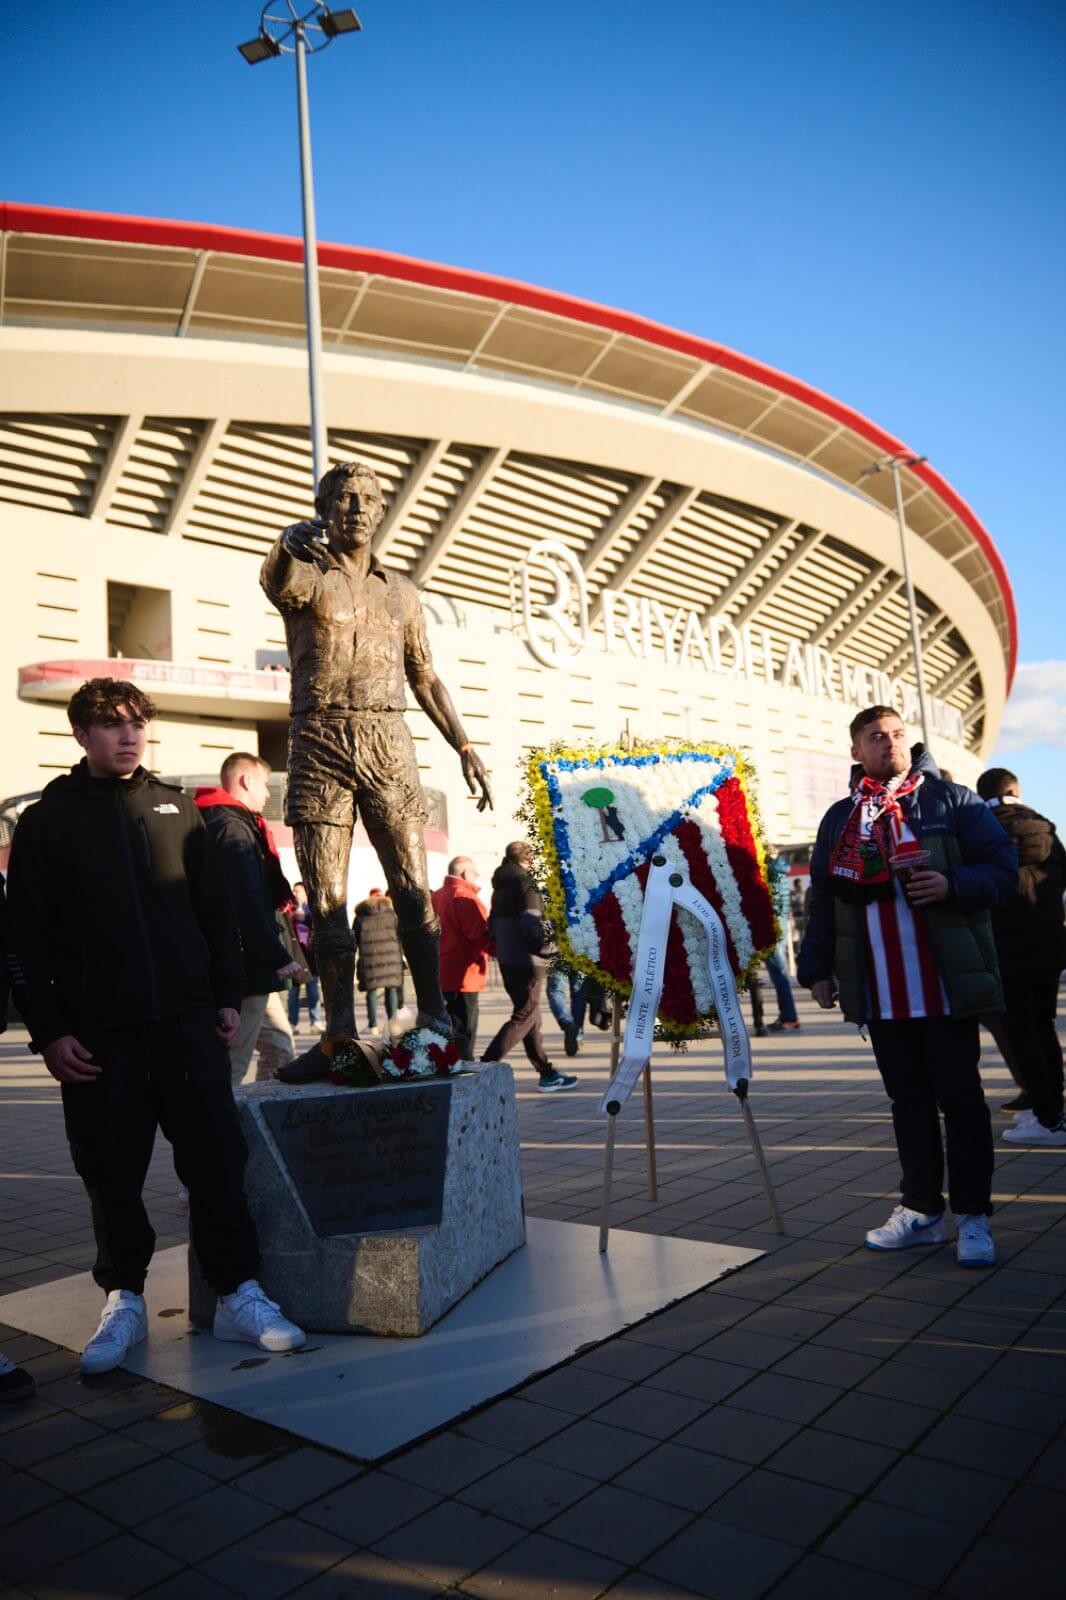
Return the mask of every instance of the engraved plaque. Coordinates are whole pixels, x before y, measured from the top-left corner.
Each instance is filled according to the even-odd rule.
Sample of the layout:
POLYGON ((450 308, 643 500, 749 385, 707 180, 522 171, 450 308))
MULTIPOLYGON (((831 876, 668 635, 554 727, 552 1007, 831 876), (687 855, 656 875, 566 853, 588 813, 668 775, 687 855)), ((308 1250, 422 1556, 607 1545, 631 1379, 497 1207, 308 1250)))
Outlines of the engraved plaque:
POLYGON ((441 1217, 451 1095, 450 1083, 416 1084, 330 1096, 264 1100, 262 1112, 318 1237, 381 1231, 439 1224, 441 1217))

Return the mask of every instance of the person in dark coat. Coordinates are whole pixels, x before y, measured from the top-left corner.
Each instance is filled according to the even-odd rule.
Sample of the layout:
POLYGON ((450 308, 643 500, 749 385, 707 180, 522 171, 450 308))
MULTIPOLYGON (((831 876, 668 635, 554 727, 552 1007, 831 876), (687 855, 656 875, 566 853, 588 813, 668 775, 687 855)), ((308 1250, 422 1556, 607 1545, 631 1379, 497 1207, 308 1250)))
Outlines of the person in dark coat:
POLYGON ((399 997, 404 975, 403 956, 399 938, 398 920, 390 897, 379 888, 370 890, 368 897, 357 906, 353 922, 353 932, 357 955, 356 975, 358 988, 365 993, 368 1025, 372 1030, 377 1027, 379 994, 383 992, 386 1017, 390 1021, 399 1011, 399 997))
POLYGON ((1034 1146, 1066 1147, 1063 1083, 1063 1052, 1055 1024, 1060 975, 1066 964, 1066 927, 1063 898, 1066 887, 1066 851, 1052 822, 1022 802, 1019 779, 1007 769, 993 768, 980 775, 976 788, 1016 848, 1019 864, 1018 882, 1008 897, 993 909, 992 920, 1003 986, 1005 1027, 1012 1060, 1031 1105, 1003 1135, 1007 1143, 1034 1146))
POLYGON ((143 1288, 156 1240, 141 1196, 158 1128, 171 1141, 178 1178, 190 1191, 190 1236, 206 1280, 217 1295, 214 1336, 284 1352, 304 1343, 304 1333, 286 1320, 258 1285, 259 1243, 243 1190, 245 1149, 230 1084, 227 1052, 240 1030, 241 952, 237 926, 214 845, 192 800, 141 766, 154 703, 129 681, 101 678, 85 682, 68 703, 68 718, 85 758, 67 775, 54 779, 20 817, 13 840, 8 877, 8 968, 16 1004, 50 1073, 62 1086, 63 1112, 72 1159, 90 1197, 97 1252, 93 1276, 107 1297, 97 1330, 82 1352, 81 1371, 98 1374, 119 1366, 149 1331, 143 1288))
POLYGON ((289 980, 299 979, 304 969, 284 944, 276 912, 290 901, 292 892, 282 872, 273 837, 261 814, 269 793, 270 765, 257 755, 236 751, 222 763, 219 786, 198 788, 195 799, 220 860, 240 930, 244 969, 239 1035, 230 1049, 232 1085, 241 1085, 257 1046, 261 1044, 257 1077, 267 1078, 295 1056, 291 1028, 279 996, 289 980))
POLYGON ((575 1088, 578 1078, 558 1072, 546 1056, 541 1031, 541 1004, 551 944, 543 915, 543 901, 532 875, 533 854, 527 841, 515 841, 507 846, 503 861, 494 874, 489 929, 494 942, 503 983, 512 1004, 512 1012, 481 1057, 482 1061, 503 1060, 520 1042, 538 1074, 540 1092, 553 1092, 575 1088))
POLYGON ((1003 1004, 989 909, 1011 890, 1018 867, 1014 848, 972 791, 943 781, 923 745, 909 748, 904 724, 894 708, 873 705, 851 722, 853 788, 822 819, 810 866, 812 898, 797 974, 819 1005, 829 1010, 838 996, 846 1019, 867 1028, 892 1111, 902 1170, 901 1201, 884 1226, 867 1231, 866 1245, 887 1251, 945 1242, 943 1185, 945 1154, 938 1112, 944 1112, 950 1199, 957 1226, 957 1258, 961 1266, 991 1266, 996 1257, 989 1224, 994 1148, 979 1072, 979 1016, 1003 1004))
MULTIPOLYGON (((33 1376, 25 1369, 16 1365, 0 1351, 0 1403, 29 1399, 34 1394, 36 1386, 33 1376)), ((9 985, 6 958, 6 905, 3 879, 0 875, 0 1034, 6 1030, 8 1017, 9 985)))

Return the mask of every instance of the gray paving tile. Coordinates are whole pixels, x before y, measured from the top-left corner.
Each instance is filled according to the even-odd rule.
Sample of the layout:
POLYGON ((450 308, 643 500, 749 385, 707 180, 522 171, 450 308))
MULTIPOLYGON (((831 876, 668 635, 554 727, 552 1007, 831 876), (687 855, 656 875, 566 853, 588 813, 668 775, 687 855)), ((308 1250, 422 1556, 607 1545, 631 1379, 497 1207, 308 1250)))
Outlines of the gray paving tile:
POLYGON ((706 1516, 699 1519, 644 1563, 647 1570, 699 1595, 713 1596, 715 1600, 758 1600, 797 1559, 799 1553, 796 1547, 745 1529, 735 1528, 706 1516))
POLYGON ((215 1483, 209 1491, 146 1520, 139 1525, 138 1531, 145 1540, 185 1562, 198 1563, 276 1517, 273 1508, 226 1485, 215 1483))
POLYGON ((914 1406, 898 1401, 851 1391, 817 1418, 817 1426, 830 1432, 902 1449, 910 1446, 937 1420, 938 1412, 929 1408, 914 1406))
POLYGON ((1028 1481, 1053 1489, 1060 1489, 1066 1482, 1066 1438, 1051 1444, 1036 1460, 1028 1475, 1028 1481))
POLYGON ((537 1529, 597 1487, 597 1479, 527 1456, 513 1458, 459 1491, 455 1498, 529 1530, 537 1529))
POLYGON ((1005 1595, 1024 1595, 1024 1600, 1061 1600, 1063 1585, 1062 1557, 1040 1549, 1030 1549, 1020 1556, 1019 1545, 991 1537, 983 1537, 973 1547, 946 1583, 943 1592, 954 1600, 1002 1600, 1005 1595), (1019 1583, 1024 1573, 1024 1589, 1019 1583))
POLYGON ((642 1571, 629 1574, 618 1583, 605 1592, 603 1600, 675 1600, 675 1597, 691 1597, 692 1591, 683 1589, 642 1571))
POLYGON ((476 1439, 513 1453, 523 1453, 568 1426, 571 1417, 557 1409, 515 1397, 498 1402, 457 1425, 457 1431, 465 1436, 476 1439))
POLYGON ((79 1556, 116 1535, 118 1531, 114 1523, 74 1501, 60 1501, 25 1516, 19 1521, 0 1530, 0 1573, 15 1584, 30 1579, 60 1562, 79 1556))
POLYGON ((821 1553, 919 1586, 935 1589, 939 1587, 972 1541, 972 1531, 949 1522, 937 1515, 921 1516, 895 1506, 866 1501, 856 1506, 839 1526, 830 1533, 821 1547, 821 1553))
MULTIPOLYGON (((60 1499, 60 1492, 54 1487, 27 1473, 17 1472, 5 1478, 0 1489, 0 1527, 18 1522, 60 1499)), ((4 1575, 0 1566, 0 1578, 4 1575)))
POLYGON ((745 1327, 727 1330, 700 1347, 696 1353, 701 1357, 757 1369, 769 1367, 780 1360, 797 1352, 798 1347, 795 1341, 774 1335, 758 1333, 745 1327))
POLYGON ((574 1415, 586 1415, 630 1388, 630 1381, 610 1375, 573 1366, 568 1366, 551 1373, 524 1388, 520 1393, 523 1399, 565 1411, 574 1415))
POLYGON ((213 1479, 169 1457, 161 1457, 128 1474, 82 1492, 82 1498, 96 1510, 126 1527, 139 1528, 150 1519, 207 1493, 216 1486, 213 1479))
POLYGON ((432 1600, 441 1593, 435 1581, 369 1550, 359 1550, 291 1593, 300 1600, 424 1600, 432 1600))
POLYGON ((303 1508, 301 1515, 303 1519, 342 1538, 351 1536, 358 1529, 358 1543, 369 1547, 411 1519, 425 1514, 443 1498, 414 1484, 406 1484, 382 1472, 372 1472, 332 1490, 303 1508))
POLYGON ((981 1381, 958 1401, 955 1413, 1047 1435, 1055 1433, 1066 1423, 1066 1396, 1019 1388, 1000 1379, 995 1369, 989 1376, 981 1381))
POLYGON ((839 1490, 814 1484, 764 1469, 756 1469, 714 1504, 710 1514, 714 1519, 805 1548, 815 1543, 852 1505, 854 1496, 839 1490))
POLYGON ((691 1520, 691 1513, 680 1508, 630 1492, 615 1485, 604 1485, 554 1519, 544 1531, 549 1535, 631 1566, 642 1564, 647 1556, 673 1536, 691 1520))
POLYGON ((202 1562, 199 1570, 228 1589, 251 1600, 277 1600, 352 1554, 353 1541, 340 1539, 299 1519, 288 1517, 273 1522, 202 1562))
POLYGON ((618 1476, 615 1481, 618 1486, 663 1501, 694 1513, 704 1512, 749 1471, 746 1464, 666 1441, 618 1476))
POLYGON ((144 1592, 152 1600, 233 1600, 233 1591, 223 1588, 209 1579, 199 1570, 187 1568, 164 1582, 144 1592))
POLYGON ((770 1469, 809 1482, 861 1494, 898 1459, 898 1451, 878 1444, 827 1433, 815 1428, 807 1428, 798 1433, 764 1463, 770 1469))
POLYGON ((754 1377, 745 1387, 729 1396, 728 1404, 732 1407, 794 1422, 805 1423, 812 1421, 831 1406, 845 1391, 823 1384, 784 1376, 775 1371, 754 1377))
POLYGON ((857 1386, 856 1393, 877 1395, 892 1400, 898 1400, 935 1409, 950 1407, 969 1386, 972 1380, 968 1375, 952 1371, 947 1367, 928 1368, 896 1361, 888 1361, 857 1386))
POLYGON ((681 1356, 646 1379, 643 1386, 689 1397, 709 1404, 724 1398, 752 1380, 752 1369, 741 1365, 712 1360, 694 1354, 681 1356))
POLYGON ((987 1464, 1000 1474, 1014 1478, 1023 1476, 1043 1448, 1045 1441, 1040 1435, 954 1414, 939 1420, 929 1434, 916 1447, 919 1453, 964 1466, 987 1464))
POLYGON ((590 1370, 632 1382, 639 1382, 676 1359, 676 1352, 652 1345, 645 1344, 622 1337, 588 1352, 574 1363, 574 1370, 590 1370))
POLYGON ((806 1557, 772 1590, 773 1600, 861 1600, 913 1600, 920 1600, 931 1593, 929 1589, 912 1585, 814 1553, 806 1557))
POLYGON ((541 1532, 529 1536, 463 1583, 460 1593, 482 1600, 593 1600, 604 1593, 624 1572, 620 1564, 603 1556, 551 1538, 541 1532))
POLYGON ((70 1412, 60 1411, 53 1415, 43 1417, 0 1437, 0 1459, 14 1467, 29 1468, 40 1462, 107 1436, 104 1430, 70 1412))
POLYGON ((705 1401, 645 1385, 630 1389, 601 1407, 591 1420, 661 1439, 669 1438, 704 1413, 707 1408, 705 1401))
POLYGON ((353 1462, 312 1446, 295 1450, 277 1459, 256 1467, 234 1480, 234 1487, 265 1501, 281 1510, 294 1510, 321 1497, 361 1474, 363 1469, 353 1462))
POLYGON ((484 1511, 451 1500, 430 1510, 374 1544, 374 1551, 431 1579, 442 1589, 449 1587, 492 1561, 524 1537, 523 1530, 484 1511))
POLYGON ((879 1367, 881 1358, 810 1344, 806 1344, 794 1349, 774 1366, 775 1375, 803 1379, 836 1387, 841 1390, 851 1388, 860 1383, 879 1367))
POLYGON ((132 1440, 109 1434, 37 1463, 33 1468, 37 1476, 70 1494, 79 1494, 89 1488, 137 1468, 144 1468, 159 1459, 154 1453, 132 1440))
POLYGON ((907 1455, 871 1490, 873 1499, 927 1516, 935 1516, 977 1532, 987 1525, 1012 1488, 1011 1480, 982 1471, 974 1471, 917 1455, 907 1455))
POLYGON ((563 1433, 553 1437, 532 1452, 535 1457, 551 1464, 563 1466, 602 1481, 616 1475, 653 1447, 654 1441, 651 1436, 609 1426, 591 1418, 584 1418, 575 1423, 563 1433))
POLYGON ((678 1435, 676 1443, 754 1465, 762 1462, 798 1431, 796 1424, 723 1406, 708 1413, 678 1435))
POLYGON ((137 1595, 178 1572, 182 1563, 162 1551, 127 1533, 123 1534, 51 1567, 41 1574, 28 1580, 30 1589, 36 1600, 71 1600, 71 1596, 120 1597, 137 1595))
POLYGON ((1024 1484, 1015 1489, 986 1530, 990 1535, 1014 1542, 1026 1548, 1041 1549, 1058 1555, 1061 1559, 1066 1553, 1066 1493, 1057 1493, 1037 1485, 1024 1484))

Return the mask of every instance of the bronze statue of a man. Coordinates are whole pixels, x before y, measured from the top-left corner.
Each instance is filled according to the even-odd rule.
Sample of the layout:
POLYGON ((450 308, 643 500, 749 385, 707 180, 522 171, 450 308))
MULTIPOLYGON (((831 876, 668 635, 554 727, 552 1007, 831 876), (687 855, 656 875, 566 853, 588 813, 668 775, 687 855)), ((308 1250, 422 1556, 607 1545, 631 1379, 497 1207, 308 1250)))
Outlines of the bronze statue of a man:
MULTIPOLYGON (((429 718, 460 756, 464 778, 481 811, 493 803, 487 773, 464 733, 447 690, 434 670, 418 593, 407 578, 378 564, 371 553, 372 539, 386 508, 377 474, 361 463, 334 466, 320 480, 316 501, 317 521, 297 523, 284 530, 263 563, 260 584, 284 618, 292 673, 286 816, 311 909, 315 953, 325 1006, 327 1041, 355 1040, 354 981, 355 955, 347 903, 349 858, 357 810, 381 863, 398 918, 401 941, 415 988, 420 1024, 450 1030, 439 981, 439 928, 430 899, 423 828, 427 816, 411 734, 404 717, 406 683, 429 718)), ((289 1082, 307 1082, 328 1075, 329 1059, 317 1045, 277 1074, 289 1082)))

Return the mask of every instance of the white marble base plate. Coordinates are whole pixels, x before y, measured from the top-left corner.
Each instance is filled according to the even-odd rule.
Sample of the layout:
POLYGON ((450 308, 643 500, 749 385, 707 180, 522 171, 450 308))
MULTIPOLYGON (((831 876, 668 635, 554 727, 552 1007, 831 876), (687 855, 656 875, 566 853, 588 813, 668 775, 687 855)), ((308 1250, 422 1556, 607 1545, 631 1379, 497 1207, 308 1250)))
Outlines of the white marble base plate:
MULTIPOLYGON (((150 1319, 150 1339, 130 1352, 126 1370, 361 1460, 378 1460, 559 1364, 585 1347, 599 1343, 756 1259, 762 1252, 621 1230, 611 1232, 609 1253, 599 1255, 595 1227, 530 1217, 527 1244, 498 1267, 423 1337, 408 1339, 313 1335, 304 1351, 270 1356, 253 1346, 220 1342, 187 1323, 187 1251, 175 1246, 154 1258, 146 1292, 150 1319)), ((95 1327, 102 1294, 87 1273, 0 1297, 0 1321, 75 1351, 95 1327)))

